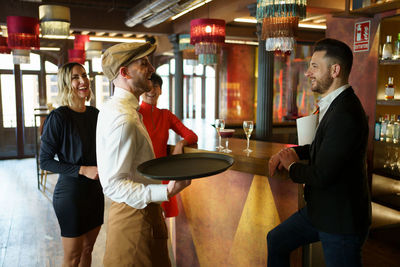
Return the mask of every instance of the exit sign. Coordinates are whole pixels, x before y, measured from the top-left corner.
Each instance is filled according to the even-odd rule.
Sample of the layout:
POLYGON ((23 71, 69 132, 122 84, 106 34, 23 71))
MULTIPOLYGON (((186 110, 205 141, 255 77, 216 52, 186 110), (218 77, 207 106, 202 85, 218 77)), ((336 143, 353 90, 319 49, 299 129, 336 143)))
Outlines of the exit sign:
POLYGON ((354 36, 354 46, 353 48, 354 52, 358 52, 369 51, 370 31, 370 21, 362 21, 364 22, 359 22, 355 23, 354 36))

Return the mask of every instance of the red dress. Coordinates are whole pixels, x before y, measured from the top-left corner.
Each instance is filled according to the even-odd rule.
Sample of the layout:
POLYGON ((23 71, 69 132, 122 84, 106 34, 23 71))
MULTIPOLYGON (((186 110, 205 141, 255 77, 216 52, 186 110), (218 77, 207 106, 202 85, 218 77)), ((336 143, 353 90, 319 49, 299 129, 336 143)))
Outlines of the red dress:
MULTIPOLYGON (((154 152, 156 158, 167 156, 167 144, 169 136, 169 129, 171 129, 185 139, 188 144, 193 144, 197 142, 198 138, 195 133, 183 125, 183 124, 173 113, 166 109, 160 109, 142 101, 139 111, 143 116, 143 121, 146 128, 152 141, 154 152)), ((165 212, 166 217, 173 217, 177 216, 179 212, 177 204, 176 197, 174 196, 168 201, 162 203, 162 206, 165 212)), ((164 185, 168 183, 168 181, 163 181, 164 185)))

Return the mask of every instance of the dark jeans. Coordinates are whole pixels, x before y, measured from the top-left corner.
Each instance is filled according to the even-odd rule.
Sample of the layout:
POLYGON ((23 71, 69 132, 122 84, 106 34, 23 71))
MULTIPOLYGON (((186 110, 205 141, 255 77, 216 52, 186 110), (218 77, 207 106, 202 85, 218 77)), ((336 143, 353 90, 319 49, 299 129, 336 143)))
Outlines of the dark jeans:
POLYGON ((324 253, 325 262, 327 267, 345 267, 362 266, 361 255, 361 250, 369 232, 362 234, 334 234, 318 231, 311 223, 308 218, 306 208, 304 208, 295 213, 285 221, 270 231, 267 236, 268 252, 268 267, 279 267, 290 266, 290 252, 301 246, 315 242, 321 241, 324 253))

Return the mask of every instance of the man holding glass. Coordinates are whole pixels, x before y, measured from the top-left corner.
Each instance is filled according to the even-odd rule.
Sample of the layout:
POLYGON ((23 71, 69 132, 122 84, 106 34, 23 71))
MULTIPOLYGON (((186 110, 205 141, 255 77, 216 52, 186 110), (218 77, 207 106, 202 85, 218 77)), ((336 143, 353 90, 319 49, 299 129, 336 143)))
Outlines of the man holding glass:
POLYGON ((269 173, 271 177, 277 169, 286 168, 289 172, 289 177, 296 183, 305 184, 304 193, 306 206, 269 232, 267 237, 268 249, 268 266, 289 266, 290 252, 298 247, 315 242, 321 241, 327 266, 362 266, 361 255, 362 247, 367 237, 371 219, 371 207, 366 169, 366 151, 368 135, 368 124, 364 110, 358 98, 348 83, 348 79, 352 66, 353 56, 350 48, 342 42, 332 39, 325 39, 316 43, 309 67, 305 75, 311 80, 312 91, 321 94, 322 98, 319 102, 319 123, 314 140, 311 145, 300 146, 282 150, 270 158, 269 165, 269 173), (300 163, 300 159, 310 160, 308 164, 300 163))

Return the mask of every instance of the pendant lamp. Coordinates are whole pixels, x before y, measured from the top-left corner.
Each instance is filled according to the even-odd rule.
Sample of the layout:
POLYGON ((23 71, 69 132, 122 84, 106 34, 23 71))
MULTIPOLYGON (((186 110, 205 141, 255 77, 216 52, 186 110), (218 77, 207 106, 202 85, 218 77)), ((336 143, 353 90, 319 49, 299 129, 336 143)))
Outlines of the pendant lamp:
POLYGON ((208 19, 203 18, 199 19, 191 20, 190 44, 195 45, 195 52, 198 56, 199 62, 204 65, 215 64, 217 63, 217 56, 220 52, 221 48, 225 41, 225 21, 218 19, 208 19))
POLYGON ((179 50, 182 51, 188 49, 194 49, 194 47, 191 43, 190 45, 190 34, 180 34, 179 37, 179 50))
POLYGON ((38 19, 30 17, 18 16, 8 16, 7 18, 8 46, 13 50, 18 50, 13 52, 13 58, 14 64, 29 63, 30 61, 30 49, 39 49, 40 45, 39 34, 39 23, 38 19))
POLYGON ((87 35, 75 35, 74 44, 74 49, 83 50, 85 50, 85 43, 88 42, 89 42, 89 36, 87 35))
POLYGON ((55 5, 40 5, 39 8, 39 15, 40 25, 42 37, 47 38, 57 38, 64 39, 68 38, 69 34, 70 26, 70 9, 67 7, 55 5))
POLYGON ((266 51, 274 51, 280 53, 290 54, 294 48, 295 42, 295 35, 298 28, 298 21, 306 17, 306 0, 257 0, 257 10, 256 17, 258 22, 262 23, 262 29, 261 38, 266 41, 266 51))
POLYGON ((91 41, 85 43, 85 47, 86 57, 87 59, 100 58, 102 54, 102 43, 100 42, 91 42, 91 41))
POLYGON ((8 47, 7 38, 3 36, 0 36, 0 54, 11 54, 11 49, 8 47))
POLYGON ((76 49, 69 49, 68 52, 68 62, 75 62, 79 63, 83 65, 85 64, 86 57, 85 56, 85 52, 84 50, 76 49))
POLYGON ((198 58, 195 54, 194 46, 190 44, 190 34, 180 34, 179 37, 179 50, 182 51, 183 57, 186 61, 186 64, 189 65, 194 66, 198 65, 198 58))

